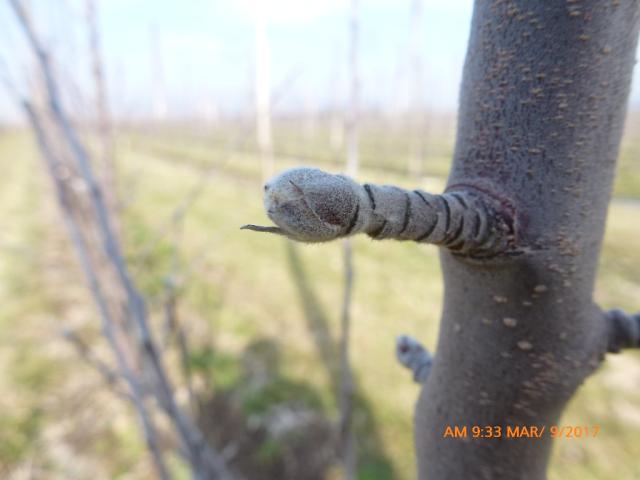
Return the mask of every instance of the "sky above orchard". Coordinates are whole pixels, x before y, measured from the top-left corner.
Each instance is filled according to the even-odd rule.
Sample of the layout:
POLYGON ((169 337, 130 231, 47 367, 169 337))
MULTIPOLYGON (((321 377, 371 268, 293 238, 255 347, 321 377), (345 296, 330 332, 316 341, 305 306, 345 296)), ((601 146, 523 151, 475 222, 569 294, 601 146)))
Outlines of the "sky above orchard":
MULTIPOLYGON (((133 118, 149 116, 153 110, 154 92, 164 91, 167 113, 172 116, 251 112, 253 107, 253 76, 255 60, 255 16, 261 13, 267 18, 270 47, 271 89, 279 95, 274 113, 313 111, 344 105, 347 93, 347 75, 349 2, 345 0, 302 1, 298 0, 191 0, 187 1, 147 0, 97 0, 110 99, 118 116, 133 118)), ((408 47, 410 40, 411 0, 360 0, 360 66, 363 104, 366 108, 395 112, 405 111, 410 101, 411 58, 408 47)), ((472 10, 472 0, 423 0, 419 39, 422 67, 420 101, 430 110, 455 111, 472 10)), ((72 79, 75 103, 89 102, 92 91, 84 17, 84 0, 29 0, 29 4, 39 30, 52 50, 61 77, 72 79)), ((24 84, 24 73, 30 70, 30 59, 7 1, 0 1, 0 54, 15 83, 24 84)), ((7 94, 0 92, 0 120, 16 116, 7 94)), ((640 107, 640 79, 635 78, 632 102, 640 107)))

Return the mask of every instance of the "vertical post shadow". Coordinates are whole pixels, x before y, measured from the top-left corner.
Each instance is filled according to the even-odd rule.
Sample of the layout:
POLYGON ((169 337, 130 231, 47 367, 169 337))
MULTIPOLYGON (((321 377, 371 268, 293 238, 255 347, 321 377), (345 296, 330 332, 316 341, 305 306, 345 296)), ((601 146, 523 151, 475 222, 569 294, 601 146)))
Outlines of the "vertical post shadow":
MULTIPOLYGON (((340 368, 337 342, 332 338, 329 320, 326 312, 313 289, 299 254, 297 245, 286 239, 286 249, 289 268, 292 278, 297 289, 307 328, 328 376, 334 397, 338 400, 340 392, 340 368)), ((375 414, 368 400, 362 392, 356 375, 354 373, 354 406, 353 425, 357 440, 358 470, 358 478, 382 480, 397 478, 390 460, 384 451, 378 430, 375 414)))

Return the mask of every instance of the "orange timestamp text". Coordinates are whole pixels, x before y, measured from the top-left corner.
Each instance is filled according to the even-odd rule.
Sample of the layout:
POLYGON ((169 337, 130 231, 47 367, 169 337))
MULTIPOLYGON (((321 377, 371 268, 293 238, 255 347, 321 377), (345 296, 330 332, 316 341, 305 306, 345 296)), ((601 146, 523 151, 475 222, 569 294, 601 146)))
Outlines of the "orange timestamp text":
POLYGON ((556 439, 565 438, 569 439, 592 438, 597 437, 600 431, 600 425, 554 425, 550 426, 540 425, 515 425, 511 426, 489 425, 482 426, 476 425, 470 426, 448 425, 444 429, 442 436, 445 438, 539 438, 548 437, 556 439))

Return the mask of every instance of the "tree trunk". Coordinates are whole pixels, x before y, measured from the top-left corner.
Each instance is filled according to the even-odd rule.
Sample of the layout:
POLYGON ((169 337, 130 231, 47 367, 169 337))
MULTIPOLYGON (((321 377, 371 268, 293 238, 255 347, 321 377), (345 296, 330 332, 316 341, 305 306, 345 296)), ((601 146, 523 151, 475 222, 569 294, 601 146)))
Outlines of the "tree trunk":
POLYGON ((94 84, 95 106, 97 121, 97 129, 100 145, 98 169, 102 182, 107 204, 113 216, 116 232, 120 235, 119 214, 119 204, 117 190, 117 174, 115 154, 115 139, 109 105, 103 65, 104 65, 101 43, 101 38, 98 17, 98 0, 85 0, 85 14, 87 27, 91 66, 91 72, 94 84))
POLYGON ((416 439, 419 479, 545 479, 555 426, 574 391, 601 362, 606 352, 616 352, 625 347, 640 347, 640 314, 628 315, 616 310, 604 314, 593 302, 592 293, 627 102, 640 22, 640 2, 633 0, 553 0, 545 1, 476 1, 463 82, 455 158, 445 194, 435 195, 419 190, 408 191, 393 186, 361 185, 346 177, 304 167, 285 171, 265 185, 265 209, 276 227, 247 225, 245 229, 280 234, 301 242, 323 242, 363 232, 375 239, 393 238, 440 245, 445 287, 444 311, 435 359, 414 338, 398 337, 397 357, 423 386, 416 410, 416 439), (450 430, 462 433, 457 439, 448 435, 450 430))
POLYGON ((274 173, 274 164, 271 104, 271 51, 268 30, 268 12, 263 8, 258 8, 256 12, 255 25, 255 71, 254 86, 256 130, 256 139, 260 157, 263 179, 269 178, 274 173))
POLYGON ((409 70, 409 91, 407 115, 409 144, 407 172, 409 176, 417 177, 423 174, 424 144, 426 135, 424 117, 423 65, 422 59, 423 41, 423 0, 412 0, 410 16, 410 34, 408 48, 409 70))
POLYGON ((548 428, 556 423, 575 390, 598 365, 606 352, 610 334, 602 311, 593 303, 592 294, 631 78, 638 33, 640 2, 633 0, 476 1, 464 73, 454 165, 449 178, 449 188, 474 190, 498 199, 514 220, 516 255, 501 255, 487 260, 473 260, 442 249, 441 256, 445 285, 444 309, 435 361, 417 405, 415 426, 419 479, 487 478, 496 479, 545 479, 552 441, 548 428), (502 426, 501 438, 454 438, 443 438, 446 427, 502 426), (541 438, 506 438, 507 426, 547 427, 541 438))

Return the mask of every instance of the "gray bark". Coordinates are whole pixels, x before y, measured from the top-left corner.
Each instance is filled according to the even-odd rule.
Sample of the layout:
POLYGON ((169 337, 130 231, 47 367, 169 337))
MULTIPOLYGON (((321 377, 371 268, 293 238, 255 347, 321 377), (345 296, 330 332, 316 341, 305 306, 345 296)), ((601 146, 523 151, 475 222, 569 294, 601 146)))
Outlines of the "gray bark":
POLYGON ((516 257, 499 256, 480 261, 454 255, 442 248, 441 256, 445 285, 445 299, 437 351, 432 369, 418 401, 415 424, 419 479, 489 478, 494 479, 544 479, 552 443, 549 434, 537 439, 470 439, 442 438, 446 426, 554 426, 575 390, 598 365, 607 350, 610 334, 603 312, 593 303, 592 294, 634 61, 640 15, 640 2, 632 0, 597 1, 476 1, 462 87, 455 157, 448 188, 470 186, 500 197, 515 207, 516 246, 527 253, 516 257))

